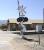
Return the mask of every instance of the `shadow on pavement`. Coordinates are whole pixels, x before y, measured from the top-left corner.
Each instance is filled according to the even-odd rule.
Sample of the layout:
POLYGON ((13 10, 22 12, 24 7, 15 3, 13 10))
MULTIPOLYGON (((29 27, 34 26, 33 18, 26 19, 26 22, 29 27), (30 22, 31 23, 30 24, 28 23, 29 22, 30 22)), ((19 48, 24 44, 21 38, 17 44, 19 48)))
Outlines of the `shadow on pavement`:
POLYGON ((31 42, 40 42, 38 40, 30 39, 29 39, 25 37, 23 37, 23 39, 31 42))

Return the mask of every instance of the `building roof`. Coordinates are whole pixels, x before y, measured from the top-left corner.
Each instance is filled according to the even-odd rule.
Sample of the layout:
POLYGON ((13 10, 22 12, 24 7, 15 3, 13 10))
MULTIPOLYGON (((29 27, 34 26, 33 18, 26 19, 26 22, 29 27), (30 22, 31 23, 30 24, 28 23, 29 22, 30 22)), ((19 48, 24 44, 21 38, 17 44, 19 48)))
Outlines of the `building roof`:
POLYGON ((9 23, 17 23, 17 20, 15 19, 9 19, 9 23))
POLYGON ((31 23, 43 23, 43 20, 41 19, 37 19, 35 20, 31 20, 31 23))
MULTIPOLYGON (((43 23, 43 20, 42 19, 38 19, 34 20, 29 19, 26 23, 25 21, 24 24, 28 24, 37 23, 43 23)), ((9 19, 9 23, 17 23, 18 25, 19 21, 18 23, 16 19, 9 19)))

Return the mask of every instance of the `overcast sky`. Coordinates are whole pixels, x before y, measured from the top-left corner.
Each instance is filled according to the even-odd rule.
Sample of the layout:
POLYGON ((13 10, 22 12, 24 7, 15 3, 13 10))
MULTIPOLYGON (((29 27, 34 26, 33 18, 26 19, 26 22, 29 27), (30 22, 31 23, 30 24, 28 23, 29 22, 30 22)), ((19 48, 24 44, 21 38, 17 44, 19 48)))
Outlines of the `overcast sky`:
MULTIPOLYGON (((43 17, 43 12, 44 4, 44 0, 19 0, 21 5, 21 2, 24 6, 25 8, 26 6, 26 12, 27 12, 25 16, 31 19, 42 19, 43 17)), ((11 18, 18 18, 18 14, 17 5, 17 0, 0 0, 0 20, 11 18)))

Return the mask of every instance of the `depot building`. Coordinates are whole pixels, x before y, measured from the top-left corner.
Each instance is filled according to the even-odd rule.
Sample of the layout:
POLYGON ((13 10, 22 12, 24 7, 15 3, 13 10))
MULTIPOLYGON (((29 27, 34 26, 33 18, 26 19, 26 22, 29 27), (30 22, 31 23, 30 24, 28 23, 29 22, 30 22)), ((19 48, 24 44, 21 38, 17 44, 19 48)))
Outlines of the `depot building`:
MULTIPOLYGON (((23 22, 23 23, 26 27, 27 30, 35 30, 36 29, 36 25, 41 25, 43 30, 44 28, 44 24, 42 19, 35 19, 31 20, 33 19, 28 19, 28 21, 27 22, 23 22)), ((19 25, 18 27, 19 21, 18 23, 16 19, 9 19, 7 26, 8 26, 8 30, 11 31, 19 31, 19 25)))

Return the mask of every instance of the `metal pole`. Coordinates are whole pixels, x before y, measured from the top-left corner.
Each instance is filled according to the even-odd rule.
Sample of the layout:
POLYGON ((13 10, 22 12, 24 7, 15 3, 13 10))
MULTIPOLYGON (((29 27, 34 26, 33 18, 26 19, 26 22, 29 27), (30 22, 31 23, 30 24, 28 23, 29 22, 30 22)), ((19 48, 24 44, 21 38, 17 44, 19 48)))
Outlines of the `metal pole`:
POLYGON ((40 44, 40 34, 38 34, 39 46, 40 44))

